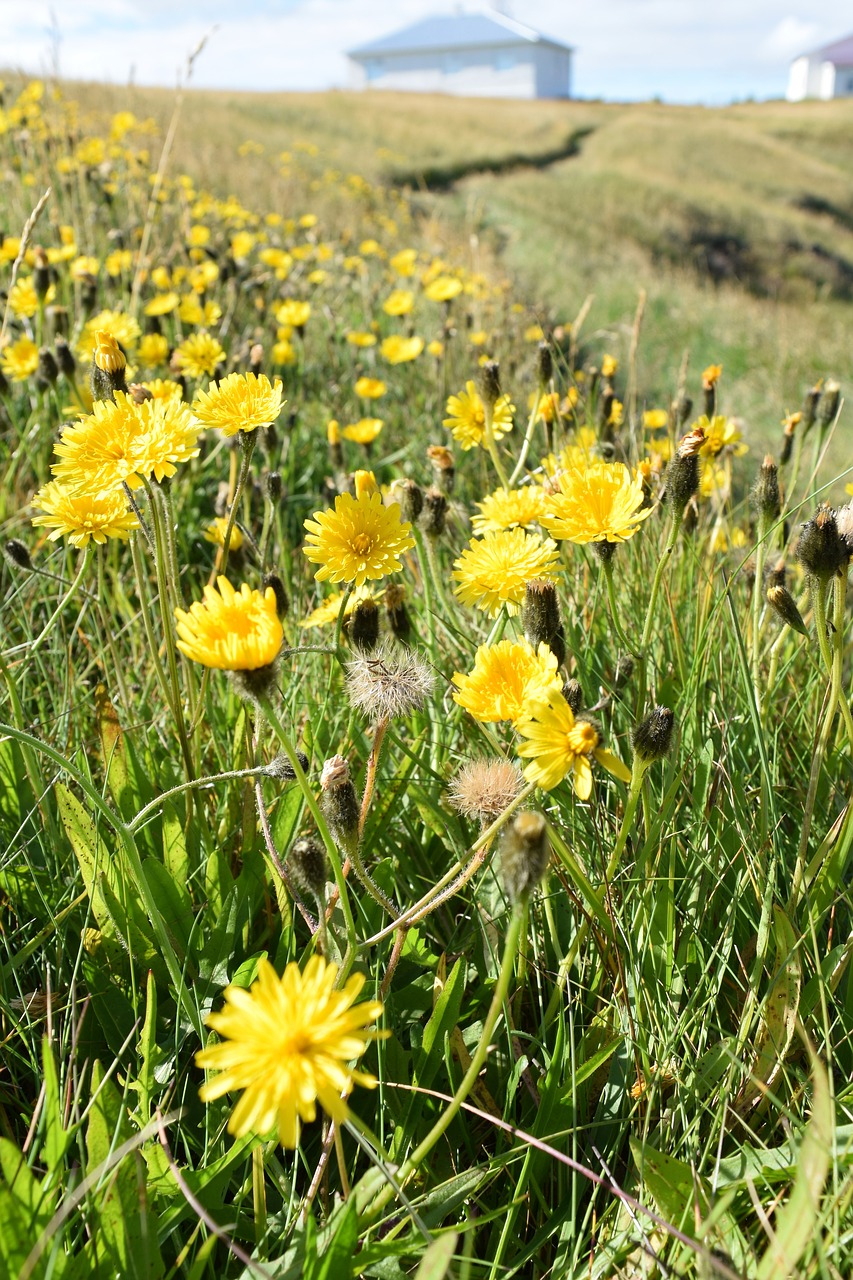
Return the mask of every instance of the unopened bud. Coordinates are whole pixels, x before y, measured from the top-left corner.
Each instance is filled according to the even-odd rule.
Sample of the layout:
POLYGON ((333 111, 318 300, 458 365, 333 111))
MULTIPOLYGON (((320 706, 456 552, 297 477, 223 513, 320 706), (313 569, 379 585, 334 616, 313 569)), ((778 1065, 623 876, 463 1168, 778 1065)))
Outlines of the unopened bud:
POLYGON ((670 748, 674 724, 674 716, 672 711, 662 706, 658 706, 633 730, 632 741, 634 753, 644 769, 667 754, 670 748))
POLYGON ((41 246, 36 246, 34 250, 35 264, 33 272, 33 283, 36 294, 40 302, 44 302, 50 288, 51 280, 49 262, 46 252, 41 246))
POLYGON ((565 681, 562 691, 565 700, 574 714, 577 715, 581 709, 583 698, 582 688, 578 680, 574 678, 570 678, 565 681))
POLYGON ((395 636, 403 643, 407 643, 411 632, 411 621, 404 602, 405 590, 400 584, 393 583, 386 586, 384 600, 389 627, 395 636))
POLYGON ((802 413, 802 429, 804 436, 814 424, 822 391, 822 380, 820 380, 807 391, 804 399, 802 413))
POLYGON ((618 658, 614 673, 612 683, 614 691, 618 691, 625 687, 632 677, 634 670, 634 659, 629 655, 622 655, 618 658))
POLYGON ((549 385, 553 376, 553 360, 551 348, 547 341, 541 341, 538 346, 538 377, 540 389, 545 390, 549 385))
POLYGON ((430 446, 427 450, 427 456, 432 466, 436 485, 444 495, 449 495, 453 490, 455 478, 455 463, 452 451, 444 446, 430 446))
POLYGON ((540 643, 544 643, 551 647, 560 665, 565 657, 565 641, 558 596, 554 583, 545 579, 533 579, 526 584, 524 600, 522 606, 522 623, 525 636, 532 647, 537 650, 540 643))
POLYGON ((118 343, 112 335, 102 330, 97 332, 91 371, 91 387, 94 400, 114 400, 116 391, 127 392, 125 369, 126 359, 118 343))
POLYGON ((665 497, 667 502, 671 505, 675 519, 681 518, 687 504, 698 488, 700 475, 699 460, 699 451, 704 441, 704 433, 701 428, 696 428, 682 438, 667 468, 665 497))
POLYGON ((804 524, 797 545, 796 554, 805 571, 820 581, 826 581, 848 561, 849 554, 839 535, 835 513, 829 506, 824 505, 818 511, 815 518, 804 524))
POLYGON ((50 333, 56 338, 60 336, 67 337, 69 330, 69 317, 67 308, 57 305, 50 305, 45 310, 45 319, 48 325, 50 333))
POLYGON ((777 467, 771 455, 765 456, 756 482, 751 493, 752 502, 765 528, 778 519, 781 512, 781 500, 777 467))
POLYGON ((256 343, 251 348, 249 358, 249 370, 256 375, 260 373, 262 366, 264 355, 264 349, 262 344, 256 343))
POLYGON ((290 602, 285 586, 279 574, 271 571, 264 574, 262 582, 264 590, 271 587, 275 596, 277 613, 281 619, 288 613, 290 602))
POLYGON ((140 405, 154 399, 153 394, 149 388, 140 383, 131 383, 128 389, 128 393, 129 397, 135 405, 140 405))
POLYGON ((840 386, 835 380, 828 380, 825 385, 817 409, 817 420, 820 427, 826 428, 833 422, 838 412, 840 400, 840 386))
POLYGON ((436 487, 430 487, 423 495, 424 504, 419 523, 421 528, 426 535, 433 538, 439 538, 443 533, 445 528, 447 509, 447 498, 436 487))
POLYGON ((4 552, 8 560, 17 567, 29 571, 33 571, 33 566, 29 550, 24 543, 17 539, 12 538, 6 542, 4 548, 4 552))
POLYGON ((424 495, 422 489, 411 479, 395 480, 391 487, 392 496, 396 500, 400 507, 402 519, 413 524, 417 521, 423 509, 424 503, 424 495))
POLYGON ((310 837, 300 837, 291 847, 287 860, 289 869, 298 887, 322 902, 325 896, 327 873, 325 849, 317 839, 310 837))
POLYGON ((766 590, 766 598, 768 603, 782 621, 794 630, 804 635, 808 634, 806 626, 795 601, 789 590, 781 583, 770 583, 766 590))
POLYGON ((360 807, 350 775, 349 767, 343 756, 336 755, 325 762, 321 776, 321 808, 335 842, 346 855, 358 847, 360 807))
POLYGON ((672 407, 672 416, 678 428, 683 428, 691 416, 693 408, 693 401, 691 397, 682 394, 674 403, 672 407))
POLYGON ((500 376, 500 367, 497 361, 489 360, 481 367, 479 378, 479 392, 482 400, 490 412, 501 395, 500 376))
POLYGON ((55 339, 54 348, 59 369, 63 376, 70 380, 74 378, 76 371, 76 364, 74 356, 64 336, 60 334, 55 339))
POLYGON ((268 498, 270 502, 275 503, 280 499, 282 492, 282 479, 281 474, 277 471, 266 472, 264 479, 264 487, 268 498))
POLYGON ((379 610, 377 604, 372 598, 368 597, 358 602, 349 618, 348 632, 350 641, 353 647, 364 653, 369 653, 375 648, 379 637, 379 610))
POLYGON ((59 375, 59 366, 53 352, 47 347, 39 348, 36 376, 44 383, 51 386, 55 384, 59 375))
POLYGON ((513 817, 505 829, 501 844, 501 872, 507 896, 513 904, 527 897, 545 875, 550 857, 550 849, 545 818, 539 812, 523 811, 513 817))
MULTIPOLYGON (((280 781, 291 781, 295 779, 296 773, 288 757, 282 753, 275 757, 266 767, 265 774, 280 781)), ((310 761, 308 757, 304 752, 296 751, 295 753, 303 773, 308 773, 310 761)))

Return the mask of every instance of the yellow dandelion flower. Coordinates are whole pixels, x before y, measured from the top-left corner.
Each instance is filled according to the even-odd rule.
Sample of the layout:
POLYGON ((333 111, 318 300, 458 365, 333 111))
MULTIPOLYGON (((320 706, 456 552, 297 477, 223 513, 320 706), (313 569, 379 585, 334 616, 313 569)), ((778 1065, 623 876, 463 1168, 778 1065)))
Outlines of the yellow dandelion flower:
POLYGON ((351 345, 358 348, 367 348, 375 345, 377 340, 373 333, 361 331, 349 331, 346 335, 346 341, 351 345))
POLYGON ((540 523, 547 508, 547 498, 543 489, 532 484, 515 490, 498 489, 476 504, 480 512, 472 517, 472 526, 477 534, 540 523))
POLYGON ((82 329, 76 348, 76 353, 79 359, 85 362, 91 359, 93 350, 96 346, 98 331, 109 333, 120 346, 126 356, 132 356, 135 352, 141 333, 139 325, 133 317, 116 310, 104 310, 89 319, 82 329))
POLYGON ((605 354, 602 359, 601 370, 602 377, 609 379, 614 376, 618 368, 618 360, 611 355, 605 354))
POLYGON ((716 415, 710 419, 704 415, 692 424, 691 430, 702 429, 705 439, 700 451, 700 456, 714 457, 727 447, 731 448, 735 456, 741 456, 748 452, 748 447, 743 441, 742 432, 735 420, 722 415, 716 415))
POLYGON ((149 391, 154 399, 171 399, 182 400, 183 390, 181 384, 170 379, 155 378, 139 384, 149 391))
POLYGON ((428 344, 426 349, 429 354, 439 360, 444 354, 444 343, 439 340, 435 339, 428 344))
POLYGON ((139 527, 137 518, 129 507, 123 489, 97 492, 70 484, 62 480, 54 480, 44 485, 33 498, 33 505, 45 514, 33 517, 32 524, 53 530, 48 536, 51 541, 66 536, 76 547, 85 548, 91 541, 101 545, 111 538, 126 539, 131 531, 139 527))
POLYGON ((414 272, 417 259, 417 250, 410 248, 400 250, 400 251, 390 258, 390 265, 397 274, 403 277, 410 277, 414 272))
MULTIPOLYGON (((560 417, 561 410, 561 397, 557 391, 539 396, 537 415, 537 421, 542 421, 550 424, 560 417)), ((529 398, 529 406, 532 410, 536 401, 536 396, 534 392, 529 398)))
POLYGON ((414 307, 414 294, 409 290, 397 289, 392 292, 385 301, 382 308, 386 315, 400 317, 410 314, 414 307))
POLYGON ((379 398, 385 394, 387 390, 387 386, 385 382, 380 379, 366 376, 358 377, 358 379, 355 384, 355 394, 361 398, 370 399, 375 398, 379 398))
POLYGON ((463 287, 462 283, 458 278, 442 275, 430 282, 424 290, 426 297, 432 301, 439 302, 448 302, 459 295, 462 291, 463 287))
POLYGON ((526 714, 516 724, 517 731, 526 740, 518 749, 519 757, 531 761, 524 770, 524 776, 544 790, 551 790, 571 772, 574 791, 581 800, 588 800, 592 789, 591 757, 623 782, 630 783, 631 771, 615 756, 601 748, 599 731, 589 720, 576 718, 562 693, 542 699, 530 701, 526 714))
POLYGON ((178 317, 184 325, 196 326, 204 324, 204 311, 198 296, 193 292, 181 298, 178 310, 178 317))
MULTIPOLYGON (((215 517, 206 528, 204 534, 206 540, 218 546, 224 546, 224 541, 229 521, 227 517, 215 517)), ((232 527, 229 546, 231 552, 236 552, 242 547, 244 540, 243 535, 236 523, 232 527)))
POLYGON ((191 406, 200 426, 210 429, 219 429, 226 437, 235 435, 240 431, 246 432, 270 426, 278 418, 283 404, 281 382, 271 384, 266 375, 256 375, 250 372, 245 374, 233 373, 215 383, 210 383, 207 391, 197 391, 191 406))
POLYGON ((643 423, 644 429, 651 430, 661 430, 667 427, 669 420, 669 416, 666 410, 662 409, 647 410, 643 414, 643 423))
POLYGON ((181 299, 177 292, 172 290, 155 295, 144 307, 144 315, 151 317, 163 316, 175 310, 180 304, 181 299))
POLYGON ((336 497, 334 509, 314 514, 314 518, 305 521, 304 526, 308 532, 303 548, 305 556, 320 567, 315 574, 315 579, 354 583, 357 588, 367 580, 381 578, 401 568, 400 556, 414 545, 410 524, 401 520, 399 504, 383 505, 381 494, 376 490, 354 497, 347 492, 336 497))
POLYGON ((562 689, 562 679, 558 673, 557 658, 546 643, 541 643, 536 652, 527 641, 504 640, 495 645, 478 647, 473 669, 467 676, 456 672, 451 679, 458 691, 453 695, 456 702, 480 722, 517 721, 523 714, 531 699, 546 699, 551 693, 558 694, 562 689))
POLYGON ((517 527, 510 530, 488 533, 481 539, 472 539, 469 546, 455 562, 453 577, 458 583, 455 592, 462 602, 484 610, 493 618, 504 604, 510 614, 515 614, 524 597, 526 583, 535 578, 553 578, 559 553, 555 543, 517 527))
POLYGON ((381 354, 389 363, 394 365, 411 361, 417 358, 424 349, 424 339, 418 336, 406 337, 398 335, 393 335, 384 339, 380 348, 381 354))
POLYGON ((175 609, 179 649, 192 660, 211 668, 232 671, 251 671, 270 666, 278 656, 283 640, 283 632, 277 610, 275 592, 269 586, 263 594, 244 583, 237 592, 226 577, 219 575, 216 587, 206 586, 203 593, 203 602, 194 602, 188 611, 175 609))
POLYGON ((287 299, 276 310, 275 317, 278 324, 288 326, 298 330, 303 329, 311 315, 311 306, 310 302, 294 299, 287 299))
POLYGON ((355 423, 346 425, 342 430, 342 436, 346 439, 357 444, 366 445, 372 444, 377 438, 384 426, 383 420, 376 418, 364 418, 355 423))
POLYGON ((37 370, 39 357, 37 345, 27 336, 23 336, 2 349, 2 356, 0 356, 0 367, 6 376, 17 382, 24 382, 37 370))
POLYGON ((377 1032, 366 1029, 382 1015, 382 1003, 373 999, 355 1004, 365 982, 363 975, 352 975, 340 990, 335 989, 337 966, 313 955, 302 973, 296 963, 289 963, 280 979, 266 958, 259 961, 257 980, 248 991, 238 986, 226 987, 224 1010, 209 1015, 206 1023, 223 1037, 223 1043, 207 1047, 196 1055, 196 1065, 221 1072, 199 1089, 202 1101, 209 1102, 232 1090, 244 1091, 229 1120, 228 1129, 236 1138, 252 1133, 262 1136, 276 1130, 283 1148, 295 1148, 299 1142, 301 1122, 312 1122, 316 1117, 316 1101, 339 1126, 348 1119, 346 1100, 355 1083, 374 1088, 377 1080, 349 1065, 362 1055, 377 1032))
POLYGON ((651 512, 651 507, 641 511, 644 500, 642 478, 632 475, 623 463, 594 462, 585 468, 578 468, 558 473, 559 491, 548 498, 548 511, 541 523, 557 539, 565 539, 580 545, 605 541, 611 543, 623 542, 635 534, 640 524, 651 512))
POLYGON ((100 268, 100 262, 98 258, 86 255, 80 255, 73 260, 69 268, 69 272, 72 279, 79 280, 86 276, 97 276, 100 268))
POLYGON ((165 336, 158 333, 149 333, 144 335, 140 341, 137 356, 140 365, 146 368, 153 368, 166 362, 169 352, 169 344, 165 336))
MULTIPOLYGON (((328 625, 334 625, 337 621, 345 592, 337 592, 327 598, 318 606, 299 624, 301 628, 310 628, 328 625)), ((368 586, 364 585, 350 592, 345 606, 344 613, 345 618, 349 617, 362 601, 375 599, 373 593, 368 586)))
POLYGON ((39 305, 38 298, 32 276, 17 281, 8 292, 8 304, 11 311, 17 318, 32 318, 36 313, 39 305))
POLYGON ((545 336, 543 328, 540 324, 536 323, 529 326, 524 330, 523 337, 526 342, 539 342, 544 340, 545 336))
POLYGON ((715 387, 721 376, 723 370, 723 366, 719 364, 711 364, 703 370, 702 377, 702 385, 704 389, 710 389, 715 387))
MULTIPOLYGON (((483 443, 485 436, 485 407, 473 381, 468 380, 464 391, 449 397, 446 406, 448 417, 443 420, 443 425, 448 427, 464 451, 483 443)), ((502 394, 496 402, 493 411, 492 430, 495 440, 501 439, 512 428, 515 406, 511 404, 509 394, 502 394)))
POLYGON ((96 367, 104 373, 115 373, 126 368, 127 362, 126 357, 119 343, 111 333, 105 330, 98 330, 95 336, 95 341, 92 353, 92 358, 96 367))
POLYGON ((159 482, 175 474, 176 464, 186 462, 199 455, 198 435, 199 429, 197 421, 189 407, 180 400, 170 397, 147 400, 135 407, 141 433, 136 447, 137 471, 145 478, 153 477, 159 482))
POLYGON ((199 379, 205 376, 212 377, 218 364, 225 359, 226 353, 217 340, 205 331, 187 337, 176 349, 174 358, 182 371, 191 379, 199 379))

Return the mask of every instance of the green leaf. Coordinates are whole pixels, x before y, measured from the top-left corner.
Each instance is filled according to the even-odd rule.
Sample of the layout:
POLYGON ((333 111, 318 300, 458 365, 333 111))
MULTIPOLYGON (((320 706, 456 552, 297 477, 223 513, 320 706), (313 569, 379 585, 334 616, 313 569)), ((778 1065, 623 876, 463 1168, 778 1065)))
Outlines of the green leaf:
POLYGON ((136 802, 130 782, 127 755, 124 736, 115 707, 110 700, 106 686, 102 684, 97 686, 95 693, 95 710, 101 746, 101 753, 109 789, 122 816, 127 820, 132 817, 136 807, 136 802))
POLYGON ((185 885, 176 882, 167 868, 154 858, 147 858, 143 863, 143 874, 162 918, 175 952, 182 963, 186 957, 194 922, 192 907, 185 885))
POLYGON ((766 1094, 776 1078, 787 1054, 794 1034, 801 989, 802 973, 796 935, 784 911, 780 907, 774 906, 774 932, 776 944, 776 966, 770 990, 765 999, 757 1042, 756 1059, 738 1102, 739 1111, 747 1110, 766 1094))
POLYGON ((413 1280, 444 1280, 448 1273, 454 1258, 459 1238, 458 1233, 450 1231, 433 1241, 424 1254, 413 1280))
POLYGON ((354 1273, 358 1235, 358 1219, 355 1209, 354 1203, 349 1200, 338 1222, 333 1216, 334 1233, 326 1245, 322 1242, 325 1232, 321 1233, 316 1247, 322 1263, 316 1272, 316 1280, 350 1280, 354 1273))
POLYGON ((59 1167, 72 1140, 73 1132, 65 1130, 62 1120, 62 1108, 61 1095, 55 1059, 49 1038, 45 1035, 42 1040, 42 1063, 44 1094, 44 1115, 45 1135, 42 1150, 42 1156, 50 1171, 55 1172, 59 1167))
POLYGON ((461 957, 456 963, 440 994, 424 1031, 422 1046, 415 1063, 414 1082, 422 1088, 430 1087, 443 1061, 444 1039, 452 1033, 458 1022, 464 990, 464 969, 461 957))
POLYGON ((189 860, 183 827, 171 805, 166 803, 162 811, 163 864, 181 894, 185 896, 191 908, 188 886, 189 874, 189 860))

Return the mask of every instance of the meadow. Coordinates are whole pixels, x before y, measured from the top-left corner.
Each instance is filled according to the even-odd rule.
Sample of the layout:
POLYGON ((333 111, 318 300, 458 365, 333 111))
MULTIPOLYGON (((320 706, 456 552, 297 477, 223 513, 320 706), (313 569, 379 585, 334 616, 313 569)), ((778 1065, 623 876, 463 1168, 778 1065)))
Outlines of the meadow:
POLYGON ((0 1260, 9 1277, 323 1278, 848 1277, 853 1266, 853 926, 849 886, 853 726, 847 582, 853 535, 847 430, 852 184, 845 167, 849 104, 744 105, 717 112, 603 104, 465 104, 329 95, 175 95, 9 81, 0 106, 0 533, 0 1260))

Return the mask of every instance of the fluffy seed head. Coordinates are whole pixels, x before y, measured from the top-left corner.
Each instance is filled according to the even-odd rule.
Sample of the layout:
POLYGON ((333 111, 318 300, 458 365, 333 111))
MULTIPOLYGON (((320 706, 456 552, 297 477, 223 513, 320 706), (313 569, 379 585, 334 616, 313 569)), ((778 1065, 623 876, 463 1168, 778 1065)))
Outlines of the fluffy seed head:
POLYGON ((497 818, 518 796, 524 788, 524 779, 520 769, 513 761, 501 760, 475 759, 464 764, 453 778, 448 788, 448 799, 453 808, 468 818, 479 820, 482 824, 487 825, 497 818))
POLYGON ((423 707, 433 687, 434 677, 426 663, 415 653, 393 647, 386 641, 369 655, 359 656, 346 664, 346 685, 351 704, 374 721, 404 717, 423 707))

